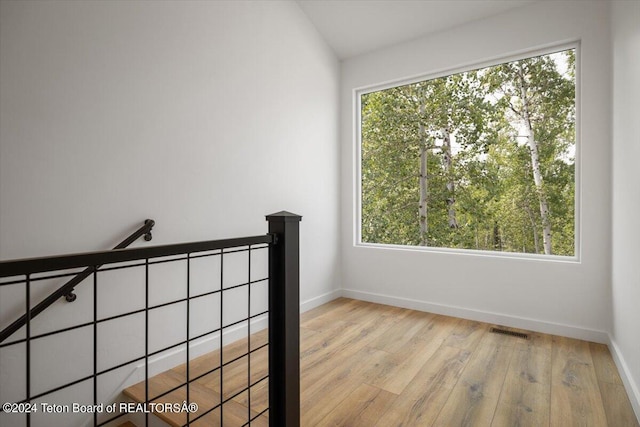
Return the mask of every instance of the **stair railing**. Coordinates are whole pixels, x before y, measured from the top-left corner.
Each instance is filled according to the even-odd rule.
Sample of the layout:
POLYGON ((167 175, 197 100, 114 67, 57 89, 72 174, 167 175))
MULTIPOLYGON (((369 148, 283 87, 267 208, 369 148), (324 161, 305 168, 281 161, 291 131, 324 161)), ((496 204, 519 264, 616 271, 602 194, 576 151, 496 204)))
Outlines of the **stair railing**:
MULTIPOLYGON (((93 386, 93 406, 98 407, 98 381, 102 376, 121 368, 143 361, 144 371, 145 405, 186 386, 186 402, 190 401, 190 383, 210 373, 220 371, 220 402, 213 407, 193 414, 186 412, 186 427, 195 422, 205 422, 204 417, 214 415, 214 411, 219 410, 219 426, 223 424, 223 408, 234 396, 223 399, 223 369, 237 359, 223 362, 223 335, 225 331, 242 323, 247 322, 247 336, 251 337, 251 322, 268 314, 268 343, 251 350, 250 340, 246 354, 250 370, 251 354, 268 345, 269 364, 268 375, 254 382, 247 378, 247 387, 239 392, 248 391, 247 420, 242 427, 260 424, 259 418, 268 415, 270 427, 300 427, 299 280, 299 224, 302 217, 285 211, 266 216, 270 231, 263 235, 237 238, 95 252, 72 255, 5 261, 0 261, 0 279, 9 277, 9 281, 0 282, 0 286, 20 284, 25 285, 25 337, 0 344, 1 349, 25 344, 25 397, 16 404, 30 404, 81 383, 88 382, 93 386), (86 267, 93 278, 93 321, 37 335, 31 333, 31 324, 36 308, 30 305, 31 286, 43 277, 31 277, 35 274, 86 267), (34 393, 31 386, 32 366, 31 341, 89 326, 93 327, 93 373, 47 390, 34 393), (113 269, 141 267, 145 269, 145 308, 103 318, 98 317, 98 273, 113 269), (97 365, 98 325, 140 313, 145 313, 144 355, 107 368, 97 365), (234 252, 248 252, 249 267, 247 283, 225 287, 221 278, 220 289, 194 295, 190 292, 189 266, 192 259, 218 256, 222 275, 223 257, 234 252), (187 320, 184 340, 154 351, 149 350, 149 311, 179 303, 186 303, 187 320), (187 262, 186 297, 155 305, 150 304, 149 299, 151 284, 149 278, 149 266, 168 262, 187 262), (166 351, 177 349, 185 347, 187 364, 186 381, 153 397, 149 381, 150 359, 166 351), (215 294, 220 294, 220 327, 192 337, 189 330, 189 305, 191 301, 215 294), (190 374, 190 345, 200 339, 218 334, 221 364, 196 377, 190 374), (247 318, 228 324, 223 323, 222 296, 226 293, 245 286, 249 291, 247 318), (264 281, 268 282, 268 311, 251 315, 251 286, 264 281), (268 248, 268 277, 251 280, 251 251, 268 248), (268 379, 269 407, 257 413, 252 411, 251 389, 268 379)), ((97 427, 109 425, 127 414, 123 412, 114 414, 93 412, 93 425, 97 427)), ((66 295, 74 288, 66 285, 65 289, 59 291, 56 298, 66 295)), ((28 426, 34 413, 22 413, 28 426)), ((150 426, 149 411, 144 411, 145 425, 150 426)), ((0 415, 21 416, 17 414, 5 414, 4 404, 0 415)), ((74 275, 66 273, 48 277, 56 277, 74 275)))

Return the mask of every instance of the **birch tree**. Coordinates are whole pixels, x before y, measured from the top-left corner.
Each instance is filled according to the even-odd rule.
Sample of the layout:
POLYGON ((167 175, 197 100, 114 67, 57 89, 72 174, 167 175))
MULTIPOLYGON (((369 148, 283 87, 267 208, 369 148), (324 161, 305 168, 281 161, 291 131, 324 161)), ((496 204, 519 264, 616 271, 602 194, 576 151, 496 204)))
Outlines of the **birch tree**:
MULTIPOLYGON (((446 222, 449 229, 458 229, 458 223, 456 205, 456 182, 459 178, 455 164, 453 145, 454 138, 458 146, 466 148, 471 145, 480 143, 480 136, 484 129, 484 121, 490 115, 479 112, 490 108, 489 104, 483 100, 480 85, 475 72, 467 72, 418 83, 419 105, 421 123, 420 128, 425 135, 425 156, 431 150, 440 157, 441 167, 427 174, 433 176, 440 175, 439 185, 443 184, 443 188, 437 188, 436 183, 432 181, 431 186, 442 197, 430 197, 431 202, 442 200, 446 203, 446 222)), ((451 241, 450 237, 438 240, 451 241)), ((441 235, 446 235, 447 231, 441 231, 441 235)), ((420 164, 425 165, 425 161, 420 164)))

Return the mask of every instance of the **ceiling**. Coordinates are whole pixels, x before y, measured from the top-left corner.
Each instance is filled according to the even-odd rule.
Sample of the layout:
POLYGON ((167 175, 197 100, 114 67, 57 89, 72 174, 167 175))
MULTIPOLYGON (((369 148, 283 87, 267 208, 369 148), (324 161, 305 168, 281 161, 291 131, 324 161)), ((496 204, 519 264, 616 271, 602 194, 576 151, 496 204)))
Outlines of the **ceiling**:
POLYGON ((536 0, 295 0, 341 60, 448 28, 493 15, 530 3, 536 0))

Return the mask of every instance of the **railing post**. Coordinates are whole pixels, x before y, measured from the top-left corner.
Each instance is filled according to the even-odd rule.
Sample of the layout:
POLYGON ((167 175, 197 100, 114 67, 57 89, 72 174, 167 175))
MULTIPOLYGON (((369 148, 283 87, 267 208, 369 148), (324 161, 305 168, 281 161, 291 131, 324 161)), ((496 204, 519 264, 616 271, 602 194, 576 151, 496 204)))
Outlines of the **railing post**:
POLYGON ((269 223, 269 233, 275 236, 276 242, 269 247, 269 421, 270 427, 300 427, 300 369, 299 304, 299 226, 302 216, 283 211, 265 217, 269 223))

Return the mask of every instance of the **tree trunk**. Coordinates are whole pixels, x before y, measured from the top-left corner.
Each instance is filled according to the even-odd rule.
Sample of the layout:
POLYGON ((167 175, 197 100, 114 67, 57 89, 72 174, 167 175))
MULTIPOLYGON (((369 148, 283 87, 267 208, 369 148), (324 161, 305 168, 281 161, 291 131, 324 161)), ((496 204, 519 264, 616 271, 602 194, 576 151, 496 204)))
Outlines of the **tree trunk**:
MULTIPOLYGON (((421 122, 419 125, 420 145, 420 172, 419 185, 420 189, 419 212, 420 238, 420 246, 428 246, 428 242, 427 201, 428 194, 427 187, 428 183, 427 172, 427 136, 424 129, 424 127, 421 122)), ((424 107, 420 106, 421 113, 424 113, 424 107)))
POLYGON ((480 249, 479 242, 479 234, 477 224, 475 227, 475 243, 476 249, 480 249))
POLYGON ((532 212, 528 204, 524 204, 524 208, 527 213, 532 227, 533 235, 534 239, 535 253, 539 253, 539 240, 536 222, 532 212))
POLYGON ((493 246, 495 250, 502 250, 502 240, 500 234, 499 227, 497 222, 494 222, 493 233, 493 246))
POLYGON ((521 65, 520 64, 518 70, 520 81, 520 94, 522 101, 522 118, 524 123, 528 146, 530 151, 532 172, 539 199, 540 211, 543 228, 543 241, 544 253, 548 255, 552 254, 551 239, 551 225, 549 217, 549 210, 544 189, 543 180, 540 168, 540 162, 538 148, 531 122, 528 103, 526 83, 521 65))
POLYGON ((452 167, 451 135, 448 128, 443 131, 443 144, 442 149, 444 157, 444 170, 447 178, 447 182, 446 186, 447 190, 447 198, 446 200, 448 208, 448 223, 450 228, 458 228, 456 217, 456 211, 454 206, 455 202, 455 184, 453 176, 452 167))

